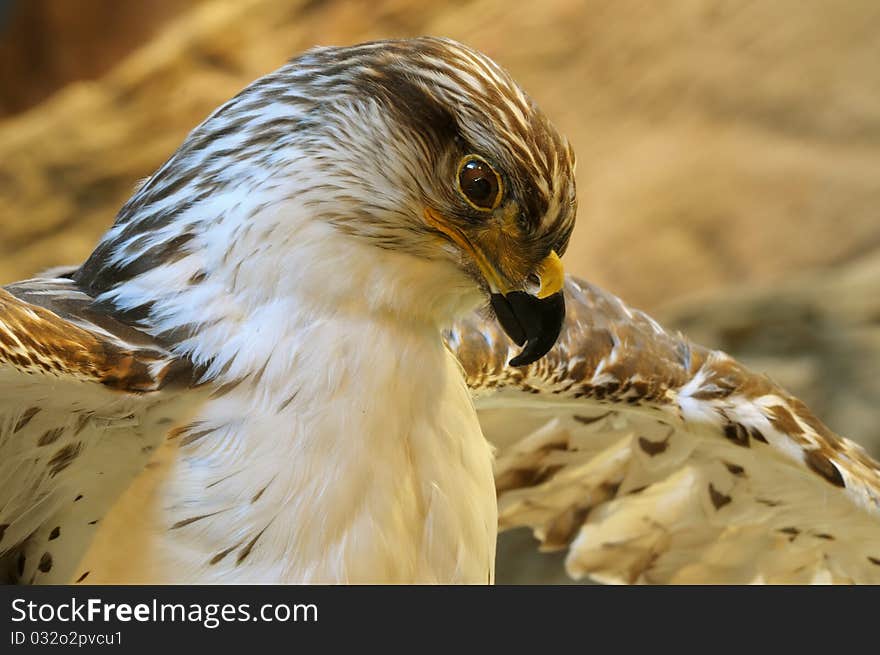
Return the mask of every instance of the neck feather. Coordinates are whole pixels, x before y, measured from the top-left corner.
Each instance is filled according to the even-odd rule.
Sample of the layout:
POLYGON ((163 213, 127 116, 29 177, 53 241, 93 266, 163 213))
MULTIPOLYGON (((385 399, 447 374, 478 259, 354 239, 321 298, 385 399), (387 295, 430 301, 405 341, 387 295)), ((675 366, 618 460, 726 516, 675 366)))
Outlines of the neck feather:
POLYGON ((487 582, 493 576, 496 511, 490 449, 481 432, 459 365, 444 346, 440 329, 480 300, 473 283, 449 264, 419 259, 364 243, 325 224, 304 222, 292 238, 281 242, 261 238, 256 228, 230 244, 209 234, 192 254, 133 280, 119 290, 119 298, 154 293, 154 331, 185 334, 173 347, 206 367, 209 399, 171 445, 170 468, 151 514, 158 517, 138 559, 155 574, 174 570, 177 580, 332 582, 487 582), (211 272, 196 284, 180 284, 200 269, 211 272))
POLYGON ((233 240, 221 223, 196 235, 187 254, 148 271, 107 292, 103 297, 123 309, 149 305, 148 329, 180 355, 191 358, 196 365, 205 368, 204 380, 229 381, 260 370, 276 352, 284 339, 296 339, 306 325, 339 317, 384 322, 398 330, 431 331, 436 335, 460 315, 475 308, 482 300, 477 284, 448 260, 431 260, 374 245, 363 237, 347 234, 339 228, 319 220, 290 216, 291 209, 281 212, 270 208, 252 218, 246 229, 237 230, 233 240), (285 230, 277 229, 282 220, 285 230))

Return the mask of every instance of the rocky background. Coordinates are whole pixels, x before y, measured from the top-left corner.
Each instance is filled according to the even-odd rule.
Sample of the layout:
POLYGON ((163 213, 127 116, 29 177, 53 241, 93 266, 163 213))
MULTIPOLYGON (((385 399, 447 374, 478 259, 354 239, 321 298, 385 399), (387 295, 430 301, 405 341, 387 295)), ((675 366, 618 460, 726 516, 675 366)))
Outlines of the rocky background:
MULTIPOLYGON (((875 0, 667 0, 583 0, 418 2, 409 0, 0 0, 0 285, 51 266, 82 261, 137 182, 159 166, 193 126, 238 89, 307 47, 420 34, 450 35, 485 51, 509 69, 572 141, 578 154, 579 224, 566 260, 568 269, 607 288, 702 343, 727 350, 798 394, 834 429, 880 453, 880 209, 880 6, 875 0)), ((525 535, 503 541, 499 581, 557 580, 559 558, 524 559, 533 546, 525 535)))

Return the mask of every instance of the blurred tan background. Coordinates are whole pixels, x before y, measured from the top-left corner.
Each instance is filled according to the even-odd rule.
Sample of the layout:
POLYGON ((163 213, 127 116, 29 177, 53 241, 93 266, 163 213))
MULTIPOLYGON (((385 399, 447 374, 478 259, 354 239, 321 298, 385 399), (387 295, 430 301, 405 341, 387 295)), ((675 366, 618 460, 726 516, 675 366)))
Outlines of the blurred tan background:
MULTIPOLYGON (((139 179, 149 175, 214 107, 254 79, 310 46, 422 34, 449 35, 483 50, 509 69, 572 141, 578 156, 579 224, 566 260, 568 270, 603 286, 706 345, 723 348, 800 395, 835 430, 880 453, 880 145, 880 4, 874 0, 666 0, 583 0, 418 2, 414 0, 0 0, 0 285, 52 266, 82 261, 139 179)), ((532 547, 526 538, 504 542, 509 558, 532 547)), ((499 566, 499 581, 525 581, 524 573, 499 566)), ((543 562, 549 575, 559 570, 555 557, 543 562)))

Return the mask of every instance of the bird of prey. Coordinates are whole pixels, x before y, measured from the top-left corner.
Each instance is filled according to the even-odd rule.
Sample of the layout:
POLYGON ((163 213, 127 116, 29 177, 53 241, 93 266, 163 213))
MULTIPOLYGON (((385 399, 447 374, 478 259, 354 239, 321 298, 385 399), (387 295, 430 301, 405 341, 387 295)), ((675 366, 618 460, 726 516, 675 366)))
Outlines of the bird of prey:
POLYGON ((0 289, 0 561, 7 579, 25 583, 493 582, 497 529, 528 525, 546 549, 568 549, 568 573, 607 582, 880 582, 880 469, 858 446, 833 434, 798 400, 720 352, 699 348, 598 288, 564 276, 561 261, 574 225, 576 206, 573 149, 505 70, 479 52, 447 39, 422 38, 313 49, 252 84, 209 116, 132 196, 86 262, 0 289))

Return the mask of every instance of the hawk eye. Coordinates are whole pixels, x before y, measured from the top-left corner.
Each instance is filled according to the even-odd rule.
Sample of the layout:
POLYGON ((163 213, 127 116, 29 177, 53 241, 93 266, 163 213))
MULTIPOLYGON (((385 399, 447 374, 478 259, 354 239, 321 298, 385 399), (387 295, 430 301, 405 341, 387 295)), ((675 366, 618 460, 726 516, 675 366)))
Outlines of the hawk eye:
POLYGON ((469 155, 461 161, 458 171, 458 190, 470 205, 479 210, 491 210, 498 206, 501 199, 502 184, 499 175, 488 162, 474 155, 469 155))

